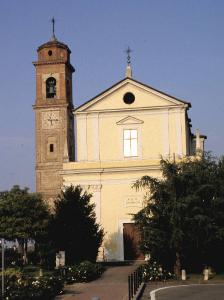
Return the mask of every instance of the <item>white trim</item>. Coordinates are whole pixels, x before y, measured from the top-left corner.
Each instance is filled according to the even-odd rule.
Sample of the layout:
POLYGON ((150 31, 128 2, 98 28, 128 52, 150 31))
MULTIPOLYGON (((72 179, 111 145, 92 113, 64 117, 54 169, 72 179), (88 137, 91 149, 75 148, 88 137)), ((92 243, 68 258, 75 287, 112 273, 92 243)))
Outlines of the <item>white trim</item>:
POLYGON ((187 147, 187 135, 186 126, 187 122, 186 117, 186 112, 182 110, 181 110, 180 114, 181 120, 181 128, 182 144, 182 155, 185 156, 186 156, 188 152, 187 147))
POLYGON ((130 112, 135 113, 141 111, 141 113, 145 111, 154 111, 151 113, 155 113, 160 114, 161 112, 161 111, 169 109, 169 110, 173 110, 173 112, 178 111, 176 110, 182 109, 186 110, 188 107, 189 106, 185 104, 181 104, 179 105, 172 105, 154 106, 141 107, 125 108, 107 109, 80 111, 73 111, 73 114, 76 115, 80 115, 96 113, 103 113, 108 114, 120 112, 130 112))
POLYGON ((74 163, 73 166, 73 167, 69 169, 60 171, 60 174, 64 175, 79 174, 86 174, 99 173, 104 174, 102 173, 107 173, 124 172, 122 173, 128 172, 147 171, 160 170, 161 168, 159 162, 159 160, 157 165, 153 165, 135 166, 120 167, 100 168, 85 168, 77 169, 74 163))
MULTIPOLYGON (((134 177, 130 179, 101 179, 101 181, 100 181, 102 185, 122 185, 122 184, 126 185, 130 185, 130 189, 131 191, 131 186, 139 179, 139 175, 138 177, 134 177)), ((85 180, 87 179, 80 180, 76 177, 74 181, 72 181, 70 177, 69 177, 68 181, 65 176, 64 179, 64 183, 65 187, 67 184, 68 186, 72 183, 74 186, 79 184, 82 185, 86 185, 86 186, 90 185, 94 185, 98 183, 99 181, 98 179, 94 180, 95 179, 90 180, 92 179, 85 180)))
POLYGON ((145 122, 132 116, 128 116, 126 117, 121 119, 121 120, 115 123, 118 125, 124 125, 137 124, 141 124, 145 122))
POLYGON ((87 115, 83 115, 85 116, 76 116, 77 124, 77 161, 87 161, 87 146, 88 148, 87 141, 87 115))
POLYGON ((92 160, 95 161, 99 161, 99 114, 97 113, 98 114, 93 114, 89 116, 89 121, 91 122, 91 126, 93 130, 93 134, 92 155, 92 160))
POLYGON ((176 147, 176 153, 181 156, 182 156, 183 152, 182 151, 182 137, 181 120, 181 112, 177 112, 179 113, 176 113, 176 144, 177 142, 176 147))
POLYGON ((163 115, 163 153, 164 157, 169 157, 170 153, 170 149, 169 132, 169 112, 167 109, 167 113, 163 115))

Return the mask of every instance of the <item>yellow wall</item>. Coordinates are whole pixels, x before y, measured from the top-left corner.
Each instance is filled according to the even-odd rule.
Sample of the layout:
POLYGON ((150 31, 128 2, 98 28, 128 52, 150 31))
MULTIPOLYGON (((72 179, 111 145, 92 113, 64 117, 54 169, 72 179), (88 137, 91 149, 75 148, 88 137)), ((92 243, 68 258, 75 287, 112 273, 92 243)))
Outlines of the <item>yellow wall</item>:
POLYGON ((171 156, 175 155, 180 156, 187 154, 186 135, 186 104, 168 101, 168 99, 158 95, 132 84, 125 84, 125 85, 110 93, 101 97, 96 103, 94 99, 86 110, 76 111, 75 115, 77 126, 77 161, 98 161, 96 160, 106 161, 123 160, 123 129, 137 129, 139 134, 139 154, 137 159, 149 159, 161 156, 171 156), (123 95, 130 90, 134 93, 136 99, 133 104, 128 105, 123 102, 123 95), (134 120, 121 121, 129 116, 138 120, 134 120))
POLYGON ((123 260, 123 242, 122 227, 123 223, 132 222, 132 218, 131 214, 137 213, 143 206, 144 202, 144 197, 145 191, 136 191, 132 186, 135 181, 146 174, 157 177, 161 176, 159 168, 159 161, 145 161, 141 169, 139 162, 133 161, 130 167, 125 166, 121 167, 121 163, 102 164, 100 168, 96 168, 97 163, 84 164, 83 163, 83 169, 79 169, 82 165, 81 163, 68 163, 64 164, 64 169, 63 174, 65 186, 81 184, 80 185, 94 195, 92 200, 96 205, 96 213, 98 222, 102 225, 106 233, 104 244, 104 250, 107 256, 106 260, 123 260))
POLYGON ((112 88, 75 111, 76 129, 76 162, 64 163, 63 172, 64 185, 79 184, 90 191, 93 195, 92 199, 96 205, 96 212, 97 218, 104 228, 106 233, 103 248, 107 260, 123 260, 123 223, 132 221, 132 214, 138 212, 144 205, 143 199, 145 191, 137 191, 130 187, 140 176, 148 175, 156 177, 161 177, 159 162, 161 156, 166 157, 181 157, 187 154, 186 143, 186 116, 187 104, 145 87, 127 78, 126 81, 112 88), (125 158, 123 154, 123 129, 138 129, 138 157, 125 158), (123 102, 123 95, 127 92, 132 92, 137 100, 129 106, 123 102))

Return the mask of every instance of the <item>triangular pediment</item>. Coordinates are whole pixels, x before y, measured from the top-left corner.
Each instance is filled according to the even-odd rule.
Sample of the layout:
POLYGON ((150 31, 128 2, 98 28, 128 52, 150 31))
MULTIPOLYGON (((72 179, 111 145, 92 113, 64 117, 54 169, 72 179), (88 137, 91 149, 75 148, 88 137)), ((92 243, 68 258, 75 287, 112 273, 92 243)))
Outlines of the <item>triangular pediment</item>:
POLYGON ((123 125, 136 124, 141 124, 145 122, 141 120, 131 116, 128 116, 122 119, 115 124, 119 125, 123 125))
POLYGON ((144 108, 149 108, 177 106, 184 106, 189 107, 190 103, 176 98, 155 89, 151 87, 141 83, 131 78, 125 78, 100 94, 85 103, 77 108, 75 112, 79 113, 84 112, 104 111, 123 110, 128 110, 144 108), (135 98, 134 102, 130 104, 125 103, 123 99, 126 93, 130 93, 134 94, 135 98))

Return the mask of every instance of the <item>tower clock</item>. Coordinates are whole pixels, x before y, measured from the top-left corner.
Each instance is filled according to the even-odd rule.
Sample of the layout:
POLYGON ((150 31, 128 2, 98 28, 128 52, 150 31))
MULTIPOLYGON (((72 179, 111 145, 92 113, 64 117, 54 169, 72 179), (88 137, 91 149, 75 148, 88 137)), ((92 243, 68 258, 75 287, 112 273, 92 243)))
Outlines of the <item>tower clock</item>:
POLYGON ((74 151, 74 122, 72 110, 73 110, 72 91, 72 75, 74 69, 70 62, 70 56, 71 52, 67 45, 58 41, 53 34, 52 40, 42 45, 37 49, 38 59, 33 63, 36 69, 36 100, 33 106, 35 113, 36 155, 36 191, 42 194, 44 199, 50 202, 57 196, 62 186, 62 178, 61 173, 64 161, 73 161, 75 156, 74 151))

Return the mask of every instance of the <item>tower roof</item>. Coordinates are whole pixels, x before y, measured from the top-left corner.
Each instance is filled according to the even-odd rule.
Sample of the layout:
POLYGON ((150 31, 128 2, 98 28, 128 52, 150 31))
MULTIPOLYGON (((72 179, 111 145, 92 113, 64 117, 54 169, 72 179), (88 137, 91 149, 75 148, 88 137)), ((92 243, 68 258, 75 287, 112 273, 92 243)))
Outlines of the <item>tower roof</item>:
POLYGON ((67 45, 59 41, 55 38, 56 39, 51 39, 51 40, 45 43, 38 47, 37 51, 39 51, 44 48, 49 48, 54 47, 66 49, 70 54, 71 52, 71 51, 67 45))
POLYGON ((56 36, 55 35, 55 20, 54 16, 51 20, 52 24, 52 36, 50 40, 50 41, 47 42, 38 47, 37 51, 38 51, 44 48, 49 48, 53 47, 66 49, 70 54, 71 52, 71 51, 67 45, 57 40, 56 36))

